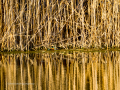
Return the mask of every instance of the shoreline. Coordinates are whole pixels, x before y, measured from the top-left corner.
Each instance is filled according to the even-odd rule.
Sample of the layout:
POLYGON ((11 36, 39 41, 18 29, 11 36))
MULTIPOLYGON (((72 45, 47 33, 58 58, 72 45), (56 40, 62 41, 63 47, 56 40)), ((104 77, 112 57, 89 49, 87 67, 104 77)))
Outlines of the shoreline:
POLYGON ((21 53, 27 53, 25 54, 30 53, 41 53, 50 52, 48 53, 53 52, 67 51, 74 51, 87 52, 99 52, 112 51, 120 51, 120 48, 111 48, 107 49, 103 48, 104 49, 99 48, 101 49, 94 48, 88 49, 84 48, 82 49, 68 49, 54 50, 40 50, 30 51, 32 50, 28 51, 15 51, 17 50, 11 51, 0 51, 0 54, 8 54, 21 53))

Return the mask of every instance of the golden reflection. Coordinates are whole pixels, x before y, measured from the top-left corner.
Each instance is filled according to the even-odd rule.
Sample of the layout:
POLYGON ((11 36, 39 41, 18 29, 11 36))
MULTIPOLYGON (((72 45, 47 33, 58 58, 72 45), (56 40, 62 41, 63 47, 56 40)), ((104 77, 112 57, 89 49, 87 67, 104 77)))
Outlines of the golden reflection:
POLYGON ((66 52, 60 51, 62 52, 53 52, 49 53, 49 52, 44 53, 26 54, 20 53, 22 54, 0 54, 0 90, 27 90, 119 90, 120 86, 120 59, 120 52, 116 51, 96 52, 89 52, 69 51, 64 51, 66 52))

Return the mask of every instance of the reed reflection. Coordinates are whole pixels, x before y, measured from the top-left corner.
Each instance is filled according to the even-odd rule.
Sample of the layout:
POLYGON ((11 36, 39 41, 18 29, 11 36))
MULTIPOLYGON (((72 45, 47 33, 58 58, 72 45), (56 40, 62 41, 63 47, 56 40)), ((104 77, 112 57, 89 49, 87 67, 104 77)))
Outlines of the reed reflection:
POLYGON ((53 52, 25 54, 8 54, 0 55, 1 58, 0 63, 0 90, 5 90, 3 89, 12 90, 114 90, 112 89, 117 90, 120 88, 120 62, 120 52, 116 51, 96 52, 90 52, 68 51, 62 51, 58 52, 53 52))

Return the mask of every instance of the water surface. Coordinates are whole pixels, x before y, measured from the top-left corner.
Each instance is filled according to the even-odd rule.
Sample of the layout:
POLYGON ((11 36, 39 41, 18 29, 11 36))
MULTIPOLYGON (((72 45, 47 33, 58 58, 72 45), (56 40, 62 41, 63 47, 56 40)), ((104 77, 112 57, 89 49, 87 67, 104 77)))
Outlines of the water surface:
POLYGON ((64 51, 56 52, 52 51, 54 52, 50 52, 38 53, 39 52, 27 54, 23 53, 17 54, 0 54, 0 90, 119 90, 120 88, 120 53, 119 51, 115 51, 95 52, 90 52, 70 51, 64 51))

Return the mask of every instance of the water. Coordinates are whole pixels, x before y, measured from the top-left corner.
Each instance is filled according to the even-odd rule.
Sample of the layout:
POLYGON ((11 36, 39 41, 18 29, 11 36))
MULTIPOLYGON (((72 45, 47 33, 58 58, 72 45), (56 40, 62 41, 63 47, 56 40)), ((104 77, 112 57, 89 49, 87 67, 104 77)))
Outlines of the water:
POLYGON ((120 88, 120 53, 119 51, 115 51, 95 52, 90 52, 70 51, 64 51, 56 52, 52 51, 54 52, 47 52, 41 53, 35 52, 37 53, 23 54, 25 53, 17 54, 1 54, 0 57, 0 90, 119 90, 120 88))

